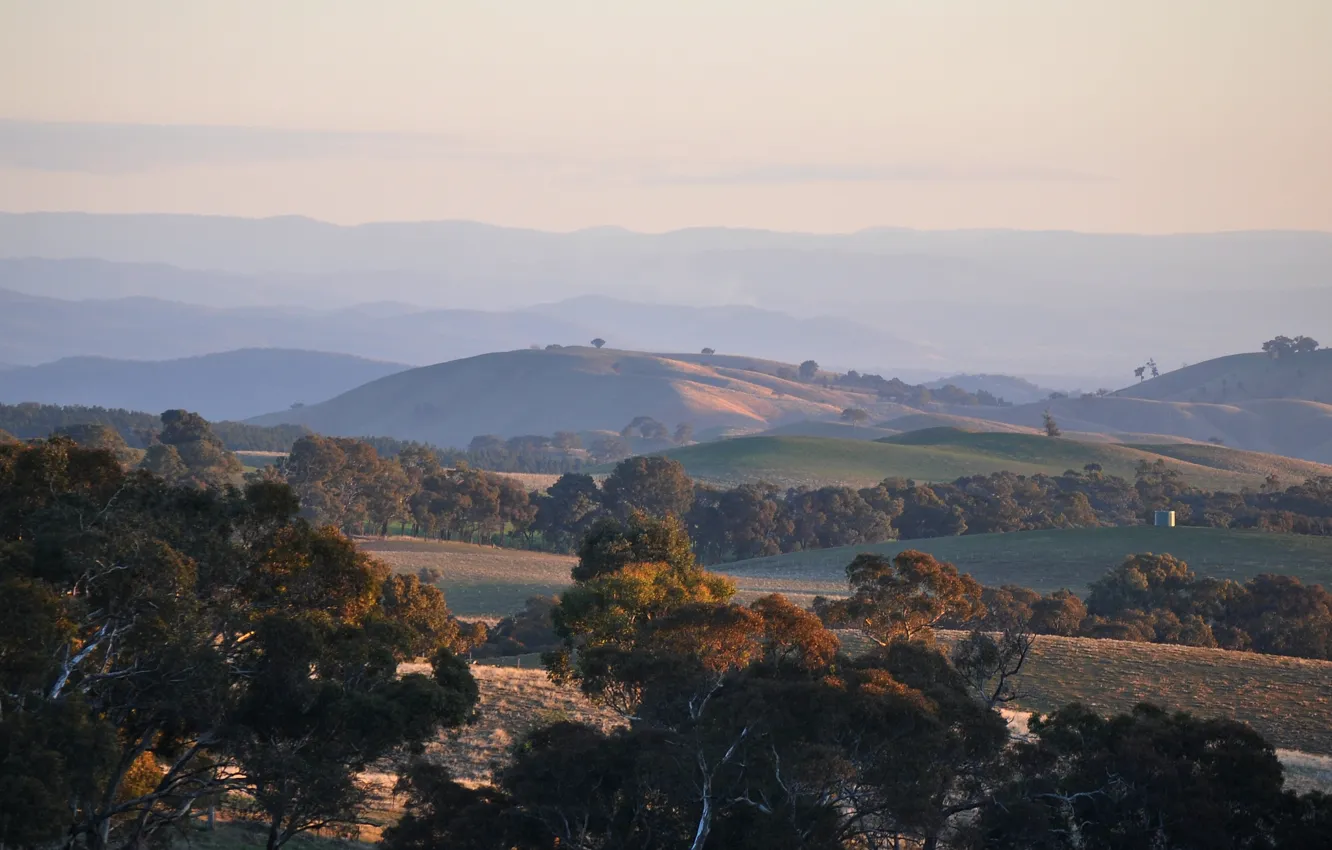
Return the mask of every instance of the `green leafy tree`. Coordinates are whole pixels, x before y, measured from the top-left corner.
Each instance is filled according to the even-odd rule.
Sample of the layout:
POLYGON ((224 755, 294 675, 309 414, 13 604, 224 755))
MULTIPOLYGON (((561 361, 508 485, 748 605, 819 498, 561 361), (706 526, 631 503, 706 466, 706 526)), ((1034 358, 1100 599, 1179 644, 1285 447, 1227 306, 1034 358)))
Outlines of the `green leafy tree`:
POLYGON ((1285 809, 1299 801, 1282 790, 1282 768, 1270 744, 1244 725, 1228 720, 1199 718, 1143 704, 1128 713, 1107 718, 1080 705, 1071 705, 1046 718, 1034 718, 1029 726, 1034 740, 1014 744, 1024 775, 991 806, 982 810, 978 846, 1001 848, 1081 848, 1107 850, 1134 847, 1157 847, 1185 850, 1273 847, 1272 837, 1282 831, 1285 809))
POLYGON ((844 409, 841 414, 842 421, 858 426, 864 424, 869 421, 870 417, 869 413, 861 408, 855 408, 854 407, 844 409))
POLYGON ((637 509, 654 516, 685 516, 694 502, 694 485, 679 462, 671 458, 659 456, 636 456, 620 462, 602 484, 603 500, 607 510, 620 517, 627 517, 637 509))
POLYGON ((182 410, 168 410, 161 415, 162 429, 157 438, 160 443, 175 448, 188 471, 188 482, 200 486, 224 487, 235 484, 244 467, 232 452, 228 451, 220 438, 216 436, 208 422, 197 414, 182 410))
POLYGON ((964 623, 984 614, 981 586, 968 575, 958 573, 954 566, 923 552, 907 550, 890 559, 880 555, 864 553, 857 555, 846 569, 851 595, 846 599, 829 602, 822 606, 825 621, 855 628, 880 645, 886 645, 896 640, 910 640, 928 634, 933 627, 946 619, 964 623))
POLYGON ((602 514, 601 493, 594 479, 589 475, 577 473, 566 473, 550 486, 545 494, 537 497, 535 514, 532 527, 544 540, 549 547, 557 551, 571 551, 586 534, 594 521, 602 514))
POLYGON ((56 439, 0 448, 0 582, 8 610, 22 613, 0 621, 0 766, 0 784, 24 806, 6 810, 0 826, 7 842, 58 835, 72 848, 140 847, 161 839, 200 801, 245 789, 278 824, 271 847, 310 827, 359 817, 354 776, 366 753, 391 754, 423 738, 425 726, 452 721, 448 708, 471 699, 465 665, 442 680, 398 680, 395 669, 411 631, 385 614, 378 599, 386 571, 333 529, 316 529, 296 517, 297 500, 289 488, 276 482, 254 481, 245 490, 173 486, 147 473, 127 474, 111 453, 56 439), (46 801, 61 799, 61 816, 52 822, 46 801))
POLYGON ((800 379, 807 382, 813 380, 816 376, 820 368, 818 363, 813 360, 806 360, 799 365, 798 370, 798 375, 800 379))
POLYGON ((602 348, 606 343, 605 339, 596 338, 591 341, 591 345, 598 349, 602 348))
POLYGON ((109 450, 121 463, 128 464, 137 458, 137 453, 131 449, 121 434, 110 425, 98 423, 78 423, 59 427, 52 432, 54 436, 66 437, 85 447, 109 450))
POLYGON ((571 572, 574 581, 586 581, 601 575, 609 574, 635 563, 663 563, 682 574, 694 569, 697 563, 688 534, 681 521, 672 515, 659 518, 634 510, 625 521, 610 517, 596 521, 580 544, 578 552, 579 560, 571 572))

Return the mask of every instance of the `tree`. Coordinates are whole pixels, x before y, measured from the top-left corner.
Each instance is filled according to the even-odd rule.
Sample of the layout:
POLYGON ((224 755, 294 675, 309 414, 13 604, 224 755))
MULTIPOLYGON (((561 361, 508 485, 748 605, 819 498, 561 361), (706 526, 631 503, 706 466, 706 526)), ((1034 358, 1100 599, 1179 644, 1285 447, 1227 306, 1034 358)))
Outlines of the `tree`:
POLYGON ((1197 718, 1144 704, 1127 713, 1108 718, 1075 703, 1046 718, 1034 717, 1029 727, 1033 739, 1014 744, 1014 755, 1023 772, 1010 788, 997 794, 996 804, 982 809, 977 845, 998 848, 1086 848, 1090 850, 1149 847, 1201 850, 1273 847, 1272 836, 1282 830, 1296 796, 1282 792, 1282 770, 1271 745, 1246 726, 1230 720, 1197 718))
POLYGON ((187 815, 196 802, 226 791, 246 790, 281 821, 270 847, 312 825, 358 817, 353 768, 365 761, 340 755, 343 744, 385 756, 430 733, 467 694, 462 675, 444 684, 396 678, 403 628, 386 619, 376 600, 386 569, 359 552, 333 529, 316 529, 296 517, 297 500, 287 485, 256 480, 243 490, 172 486, 147 473, 127 474, 108 451, 84 449, 61 438, 0 449, 0 586, 11 616, 0 622, 0 749, 25 753, 22 762, 0 759, 0 777, 7 791, 42 788, 63 800, 57 820, 35 802, 19 820, 6 810, 5 841, 17 840, 41 819, 71 847, 147 846, 187 815), (380 729, 364 724, 359 709, 372 709, 380 729))
POLYGON ((864 553, 857 555, 847 568, 848 583, 851 593, 849 598, 826 603, 823 612, 825 621, 857 629, 881 646, 899 639, 910 640, 927 633, 943 619, 966 622, 983 614, 980 585, 968 575, 958 573, 954 565, 938 561, 929 554, 908 549, 890 560, 882 555, 864 553))
POLYGON ((1160 376, 1159 370, 1154 358, 1149 358, 1146 364, 1147 367, 1150 372, 1152 378, 1156 378, 1160 376))
POLYGON ((1080 633, 1082 623, 1087 618, 1087 610, 1081 599, 1065 588, 1041 598, 1033 603, 1030 626, 1035 633, 1065 636, 1074 636, 1080 633))
POLYGON ((591 345, 600 350, 606 343, 605 339, 600 338, 596 338, 591 341, 591 345))
POLYGON ((685 422, 678 424, 674 434, 674 442, 678 445, 684 445, 693 441, 694 431, 692 424, 685 422))
POLYGON ((1059 437, 1062 433, 1057 423, 1050 410, 1048 409, 1042 413, 1043 420, 1043 424, 1045 432, 1048 437, 1059 437))
POLYGON ((806 360, 799 365, 798 372, 800 379, 807 382, 812 380, 817 374, 819 370, 819 364, 813 360, 806 360))
POLYGON ((842 421, 859 426, 869 421, 870 417, 869 413, 863 409, 854 407, 844 409, 841 414, 842 421))
POLYGON ((701 350, 701 354, 706 356, 710 356, 716 354, 715 349, 709 347, 705 347, 701 350))
POLYGON ((1147 370, 1147 366, 1139 366, 1134 369, 1134 374, 1139 380, 1141 383, 1145 378, 1145 374, 1147 370))
POLYGON ((1010 624, 996 634, 977 628, 955 646, 952 655, 953 664, 983 704, 991 709, 1010 702, 1020 697, 1013 681, 1021 672, 1034 644, 1032 633, 1025 621, 1010 624))
POLYGON ((604 481, 602 487, 604 505, 608 510, 625 519, 635 510, 641 510, 653 516, 685 516, 694 502, 694 485, 679 462, 671 458, 660 456, 637 456, 621 461, 604 481))
POLYGON ((632 450, 627 440, 618 434, 611 434, 600 437, 594 441, 590 447, 592 458, 599 463, 619 461, 629 456, 632 450))
POLYGON ((109 450, 121 463, 129 464, 137 455, 129 446, 121 434, 109 425, 97 423, 78 423, 59 427, 52 432, 53 436, 67 437, 80 445, 90 448, 109 450))
POLYGON ((581 438, 577 432, 567 431, 556 431, 552 438, 552 445, 561 451, 568 452, 577 450, 582 448, 582 442, 581 438))
POLYGON ((589 475, 577 473, 565 473, 536 501, 536 512, 532 526, 533 530, 542 535, 547 544, 558 551, 572 551, 587 532, 593 521, 602 514, 601 494, 594 479, 589 475))
POLYGON ((578 549, 579 562, 572 570, 573 581, 586 581, 598 576, 616 572, 636 563, 662 563, 681 573, 687 572, 697 565, 687 532, 678 518, 670 515, 659 519, 636 510, 625 520, 607 517, 596 522, 583 539, 578 549))
POLYGON ((214 433, 209 423, 197 414, 182 410, 169 410, 162 413, 160 418, 163 428, 156 438, 158 442, 149 448, 144 460, 144 468, 174 484, 188 484, 199 487, 224 487, 236 484, 243 470, 243 466, 214 433))
POLYGON ((656 440, 668 440, 671 434, 664 424, 649 416, 637 416, 621 431, 621 437, 628 438, 637 432, 643 439, 656 440))

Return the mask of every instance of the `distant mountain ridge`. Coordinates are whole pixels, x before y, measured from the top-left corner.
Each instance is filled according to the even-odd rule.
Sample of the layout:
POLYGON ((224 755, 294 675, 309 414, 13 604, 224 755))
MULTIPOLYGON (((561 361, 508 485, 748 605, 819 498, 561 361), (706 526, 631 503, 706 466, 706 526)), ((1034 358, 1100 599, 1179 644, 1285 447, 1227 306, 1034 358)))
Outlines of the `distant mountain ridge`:
POLYGON ((402 364, 375 361, 343 354, 283 349, 244 349, 217 354, 163 361, 135 361, 88 357, 68 358, 34 367, 22 367, 0 371, 0 403, 32 402, 140 410, 155 413, 180 407, 196 412, 211 420, 239 420, 294 403, 318 402, 375 379, 410 368, 402 364))
MULTIPOLYGON (((0 361, 35 364, 70 356, 98 356, 129 359, 157 359, 194 356, 245 347, 277 347, 340 352, 368 358, 423 365, 496 351, 548 344, 581 345, 601 337, 620 347, 642 350, 698 351, 705 347, 782 360, 813 358, 825 363, 867 368, 877 362, 925 370, 943 358, 935 351, 864 324, 826 317, 801 318, 748 306, 692 307, 641 304, 597 296, 506 311, 440 310, 384 301, 329 310, 313 297, 306 306, 211 307, 145 295, 70 301, 2 289, 7 266, 0 260, 0 361)), ((182 272, 174 279, 183 298, 192 291, 194 274, 182 272)))
MULTIPOLYGON (((937 369, 1034 374, 1052 372, 1051 363, 1067 374, 1104 375, 1132 369, 1127 351, 1153 355, 1160 363, 1194 362, 1234 350, 1235 342, 1307 322, 1298 332, 1332 337, 1332 233, 1252 232, 1155 236, 990 230, 930 231, 883 229, 828 235, 713 228, 644 235, 612 227, 555 234, 467 222, 392 222, 343 227, 298 217, 255 219, 200 216, 35 213, 0 215, 0 258, 98 259, 120 263, 166 264, 216 275, 256 275, 261 293, 214 305, 272 304, 276 291, 312 294, 310 302, 346 307, 373 291, 376 297, 452 309, 506 310, 587 295, 612 296, 643 303, 744 304, 797 316, 823 315, 868 325, 916 343, 931 342, 947 355, 937 369)), ((839 368, 901 369, 913 364, 857 358, 835 363, 839 368)), ((494 338, 487 350, 513 347, 494 338)))

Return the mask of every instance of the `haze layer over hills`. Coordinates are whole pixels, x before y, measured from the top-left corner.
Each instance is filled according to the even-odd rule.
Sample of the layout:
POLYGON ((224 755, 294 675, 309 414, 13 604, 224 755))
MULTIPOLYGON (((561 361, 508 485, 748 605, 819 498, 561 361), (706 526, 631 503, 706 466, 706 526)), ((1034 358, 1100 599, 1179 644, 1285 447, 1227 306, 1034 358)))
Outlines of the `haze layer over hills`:
MULTIPOLYGON (((123 296, 110 299, 64 300, 3 290, 6 272, 32 263, 0 263, 0 358, 34 365, 63 357, 88 356, 140 359, 191 357, 239 347, 279 347, 341 352, 369 358, 424 365, 502 350, 548 344, 579 345, 598 337, 641 350, 700 350, 705 347, 798 362, 810 356, 834 363, 886 362, 905 367, 908 376, 936 375, 947 361, 937 350, 851 320, 831 318, 797 318, 783 313, 744 306, 716 307, 654 306, 592 296, 509 311, 441 310, 384 302, 335 309, 283 306, 210 307, 150 296, 123 296)), ((195 291, 208 292, 212 276, 171 269, 168 274, 181 298, 195 291)))
POLYGON ((38 366, 0 370, 0 403, 35 402, 54 404, 96 406, 153 412, 179 408, 191 410, 211 420, 239 420, 293 404, 326 399, 369 381, 409 368, 405 365, 364 359, 348 355, 284 349, 246 349, 211 355, 167 361, 133 361, 91 357, 68 358, 38 366))
MULTIPOLYGON (((749 305, 803 317, 830 316, 937 349, 943 359, 922 365, 953 371, 1129 376, 1132 366, 1150 356, 1171 365, 1224 355, 1241 339, 1266 339, 1302 319, 1302 333, 1332 337, 1331 234, 1292 232, 1252 232, 1154 237, 1053 232, 869 230, 841 236, 704 228, 652 235, 607 228, 558 234, 458 222, 388 223, 343 227, 295 217, 256 220, 194 216, 43 214, 0 214, 0 257, 163 264, 206 273, 177 287, 160 268, 130 272, 102 267, 95 276, 114 282, 114 295, 151 295, 227 307, 260 304, 336 308, 385 299, 432 308, 504 310, 595 294, 654 304, 749 305)), ((28 264, 0 274, 0 288, 57 296, 85 297, 97 288, 75 268, 47 271, 28 264)), ((874 352, 842 362, 840 352, 770 352, 719 342, 712 347, 798 360, 808 355, 830 366, 890 371, 918 365, 874 352)), ((683 343, 618 336, 614 327, 594 333, 622 346, 648 350, 689 350, 683 343)), ((490 351, 532 343, 490 338, 490 351)), ((383 352, 354 352, 393 359, 432 363, 383 352)))

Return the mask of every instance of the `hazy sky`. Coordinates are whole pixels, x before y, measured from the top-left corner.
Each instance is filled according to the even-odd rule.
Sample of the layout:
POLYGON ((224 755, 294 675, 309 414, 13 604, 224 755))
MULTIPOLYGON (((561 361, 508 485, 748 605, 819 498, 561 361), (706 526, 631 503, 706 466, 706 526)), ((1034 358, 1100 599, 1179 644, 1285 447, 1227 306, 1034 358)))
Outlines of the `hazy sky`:
POLYGON ((648 231, 711 224, 838 232, 869 226, 1046 228, 1151 232, 1267 228, 1332 229, 1332 0, 476 0, 0 0, 0 209, 193 212, 252 216, 297 213, 339 222, 458 218, 562 230, 609 223, 648 231))

